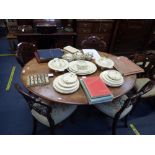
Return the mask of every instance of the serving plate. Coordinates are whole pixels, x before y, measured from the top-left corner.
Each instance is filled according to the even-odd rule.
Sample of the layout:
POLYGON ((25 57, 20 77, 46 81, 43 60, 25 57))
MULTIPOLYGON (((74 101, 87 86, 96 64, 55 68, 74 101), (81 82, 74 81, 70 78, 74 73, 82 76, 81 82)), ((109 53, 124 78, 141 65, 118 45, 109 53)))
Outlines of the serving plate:
POLYGON ((78 75, 86 75, 94 73, 97 69, 96 65, 94 63, 84 60, 76 60, 78 61, 73 61, 69 63, 68 71, 69 69, 69 71, 74 73, 78 75))
POLYGON ((52 60, 48 62, 48 66, 49 68, 54 70, 57 71, 63 71, 68 68, 68 63, 69 65, 68 61, 67 61, 63 59, 56 58, 52 59, 52 60))

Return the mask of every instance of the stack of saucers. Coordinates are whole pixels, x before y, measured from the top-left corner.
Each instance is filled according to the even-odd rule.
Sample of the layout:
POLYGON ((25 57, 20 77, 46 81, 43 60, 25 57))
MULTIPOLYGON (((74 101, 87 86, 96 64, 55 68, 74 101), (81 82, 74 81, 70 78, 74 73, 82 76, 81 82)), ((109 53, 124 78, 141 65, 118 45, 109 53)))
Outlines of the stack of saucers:
POLYGON ((54 89, 58 92, 64 94, 69 94, 74 92, 78 90, 79 86, 79 82, 77 77, 76 74, 72 73, 66 73, 62 75, 61 75, 54 79, 53 84, 54 89))
POLYGON ((121 86, 124 82, 123 76, 118 71, 114 70, 105 70, 107 71, 103 71, 100 75, 100 77, 105 83, 105 84, 111 87, 117 87, 121 86))

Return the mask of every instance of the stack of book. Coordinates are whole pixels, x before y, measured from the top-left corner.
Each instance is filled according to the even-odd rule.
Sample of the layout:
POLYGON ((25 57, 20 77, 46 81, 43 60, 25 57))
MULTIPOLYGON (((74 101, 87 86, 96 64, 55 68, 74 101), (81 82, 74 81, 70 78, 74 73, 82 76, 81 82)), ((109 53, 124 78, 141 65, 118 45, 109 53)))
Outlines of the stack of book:
POLYGON ((91 76, 93 77, 88 77, 80 79, 80 82, 85 93, 87 97, 89 104, 96 104, 100 103, 111 102, 113 100, 113 96, 111 92, 107 86, 105 84, 100 78, 99 76, 91 76))

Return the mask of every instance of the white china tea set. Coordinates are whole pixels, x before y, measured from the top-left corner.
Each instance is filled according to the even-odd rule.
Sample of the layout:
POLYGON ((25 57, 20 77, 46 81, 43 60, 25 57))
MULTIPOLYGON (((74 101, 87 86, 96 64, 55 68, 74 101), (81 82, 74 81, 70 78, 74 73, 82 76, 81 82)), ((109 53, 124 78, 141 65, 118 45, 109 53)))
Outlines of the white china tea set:
POLYGON ((83 53, 78 51, 78 52, 71 54, 73 53, 67 53, 62 56, 62 59, 56 58, 55 58, 48 62, 48 67, 53 70, 57 72, 63 72, 66 70, 70 71, 68 72, 56 77, 53 82, 53 86, 56 91, 63 94, 69 94, 77 91, 79 87, 79 81, 77 75, 81 75, 82 76, 92 74, 97 71, 97 66, 101 68, 102 69, 110 69, 108 70, 103 71, 100 73, 100 77, 104 82, 105 84, 111 87, 117 87, 121 86, 124 82, 124 79, 122 75, 117 71, 112 69, 114 66, 114 61, 106 57, 99 57, 101 58, 95 60, 96 66, 93 62, 89 61, 92 60, 93 55, 88 53, 87 54, 83 54, 83 53))

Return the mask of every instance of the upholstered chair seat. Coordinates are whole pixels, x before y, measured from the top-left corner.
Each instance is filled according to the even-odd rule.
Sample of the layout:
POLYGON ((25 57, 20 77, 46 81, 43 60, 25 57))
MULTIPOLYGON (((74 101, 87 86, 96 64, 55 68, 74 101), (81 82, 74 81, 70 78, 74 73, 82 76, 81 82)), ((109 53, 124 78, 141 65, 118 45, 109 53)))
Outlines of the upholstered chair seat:
MULTIPOLYGON (((138 77, 135 83, 135 86, 134 87, 137 92, 142 88, 143 88, 143 87, 147 82, 155 79, 155 55, 153 51, 146 51, 145 53, 139 54, 137 53, 133 55, 135 56, 132 56, 132 60, 138 65, 144 69, 144 73, 141 73, 137 75, 138 77)), ((155 96, 155 86, 153 86, 153 87, 150 91, 145 94, 140 97, 142 98, 147 98, 155 96)))
MULTIPOLYGON (((151 80, 148 78, 138 78, 135 83, 135 86, 134 87, 137 92, 149 81, 151 80)), ((150 91, 145 94, 140 97, 142 98, 147 98, 155 96, 155 85, 150 91)))
MULTIPOLYGON (((124 95, 121 97, 116 101, 108 103, 98 104, 95 105, 96 108, 105 114, 113 118, 114 118, 117 112, 121 109, 125 102, 128 98, 126 95, 124 95)), ((121 114, 119 118, 120 119, 126 116, 132 109, 133 105, 131 105, 126 108, 125 109, 121 114)))
MULTIPOLYGON (((55 125, 59 124, 60 123, 67 118, 76 110, 77 106, 78 105, 70 105, 56 104, 58 103, 54 104, 53 102, 52 106, 51 117, 53 120, 55 125)), ((31 112, 32 114, 36 119, 37 120, 41 123, 49 127, 50 126, 47 117, 44 116, 38 113, 36 110, 32 109, 31 112)), ((36 103, 32 106, 40 106, 40 105, 36 103)))
MULTIPOLYGON (((140 66, 144 65, 143 64, 143 62, 137 62, 136 64, 140 66)), ((145 66, 146 68, 149 64, 149 62, 146 62, 145 66)))

